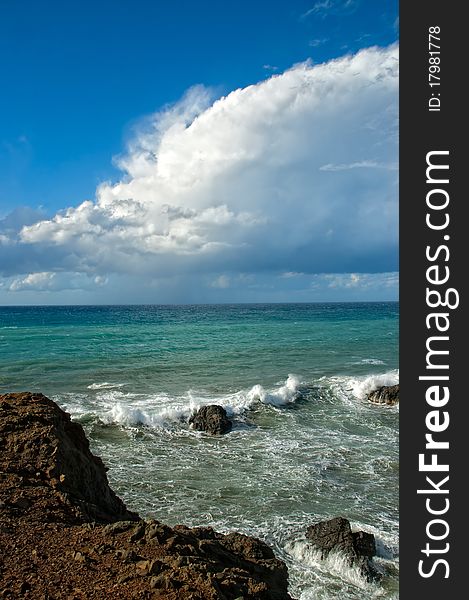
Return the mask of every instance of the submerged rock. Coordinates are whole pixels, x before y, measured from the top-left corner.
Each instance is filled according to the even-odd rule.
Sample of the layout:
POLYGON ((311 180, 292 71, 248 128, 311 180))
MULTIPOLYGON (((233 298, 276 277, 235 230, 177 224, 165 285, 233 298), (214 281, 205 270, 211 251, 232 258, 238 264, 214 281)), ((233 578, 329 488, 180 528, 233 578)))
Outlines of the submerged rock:
POLYGON ((382 386, 368 394, 367 397, 369 401, 375 404, 395 405, 399 403, 399 384, 391 386, 382 386))
POLYGON ((208 405, 200 408, 195 414, 190 417, 189 422, 193 429, 206 432, 214 435, 223 434, 230 432, 232 428, 232 422, 228 419, 226 411, 221 405, 208 405))
POLYGON ((163 597, 167 600, 213 600, 242 598, 246 600, 289 600, 287 567, 263 541, 237 533, 221 534, 209 527, 191 528, 181 526, 170 527, 155 520, 141 520, 137 513, 130 512, 109 486, 104 465, 100 459, 92 454, 82 428, 52 401, 41 394, 19 393, 0 396, 0 587, 0 594, 16 599, 26 594, 32 598, 144 598, 163 597))
POLYGON ((375 539, 373 534, 361 531, 357 532, 352 532, 350 523, 345 517, 336 517, 327 521, 323 521, 308 527, 306 534, 306 538, 321 550, 321 558, 324 559, 333 551, 343 554, 349 561, 350 566, 358 567, 362 575, 369 581, 380 579, 380 575, 374 566, 371 560, 376 554, 376 550, 375 539))

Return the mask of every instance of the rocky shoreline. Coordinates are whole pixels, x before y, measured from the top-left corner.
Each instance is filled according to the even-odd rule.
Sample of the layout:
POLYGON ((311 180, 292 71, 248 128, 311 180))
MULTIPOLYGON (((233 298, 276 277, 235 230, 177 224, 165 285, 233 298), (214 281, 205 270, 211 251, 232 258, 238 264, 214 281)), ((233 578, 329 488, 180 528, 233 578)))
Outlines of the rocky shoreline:
POLYGON ((235 600, 239 599, 289 600, 287 566, 260 540, 237 533, 221 534, 210 528, 169 527, 155 520, 142 520, 138 514, 129 510, 110 488, 102 460, 92 454, 84 430, 51 400, 42 395, 25 392, 0 395, 0 598, 64 599, 71 600, 93 599, 164 598, 168 600, 235 600))
MULTIPOLYGON (((110 487, 102 460, 91 453, 83 428, 55 403, 44 395, 26 392, 0 395, 0 598, 30 598, 45 600, 160 598, 171 600, 289 600, 287 567, 263 541, 237 533, 221 534, 209 527, 168 526, 156 520, 145 520, 129 509, 110 487)), ((356 567, 365 581, 378 583, 383 575, 373 561, 376 551, 374 535, 363 531, 352 531, 350 522, 342 516, 308 526, 306 540, 320 551, 321 558, 326 559, 331 552, 341 554, 349 566, 356 567)), ((221 406, 211 405, 201 409, 191 417, 191 428, 213 435, 230 432, 232 424, 221 406)), ((399 401, 399 386, 383 387, 367 397, 372 403, 393 405, 399 401)))

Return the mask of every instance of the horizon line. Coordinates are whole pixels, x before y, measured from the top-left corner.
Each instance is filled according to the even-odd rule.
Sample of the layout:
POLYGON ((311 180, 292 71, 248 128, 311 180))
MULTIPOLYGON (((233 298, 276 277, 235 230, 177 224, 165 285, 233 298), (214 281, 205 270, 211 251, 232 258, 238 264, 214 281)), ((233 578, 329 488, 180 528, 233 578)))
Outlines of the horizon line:
POLYGON ((252 306, 259 305, 298 305, 302 304, 306 305, 313 304, 386 304, 390 303, 399 304, 399 300, 360 300, 348 301, 333 300, 329 301, 288 301, 248 302, 206 302, 184 303, 113 303, 91 304, 10 304, 0 305, 0 308, 35 308, 54 307, 58 308, 71 307, 83 308, 84 307, 128 307, 151 306, 219 306, 248 305, 252 306))

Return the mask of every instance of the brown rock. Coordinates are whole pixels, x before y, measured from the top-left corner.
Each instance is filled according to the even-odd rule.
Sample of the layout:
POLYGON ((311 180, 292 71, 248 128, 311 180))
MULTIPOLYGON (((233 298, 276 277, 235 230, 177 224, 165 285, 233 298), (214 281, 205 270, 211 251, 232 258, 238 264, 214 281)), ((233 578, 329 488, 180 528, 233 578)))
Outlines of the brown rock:
POLYGON ((109 486, 104 465, 101 459, 90 452, 89 443, 80 424, 70 420, 70 415, 62 410, 52 401, 41 394, 27 393, 6 394, 1 398, 10 405, 9 411, 0 411, 0 423, 3 445, 0 457, 0 470, 16 473, 20 477, 28 474, 35 478, 37 473, 55 489, 66 494, 85 520, 112 521, 124 518, 129 519, 136 519, 137 515, 127 510, 124 504, 115 494, 109 486), (5 458, 11 456, 7 464, 5 458))
POLYGON ((306 534, 306 538, 312 542, 317 548, 321 550, 321 558, 325 559, 332 551, 341 553, 348 558, 350 566, 357 566, 360 570, 362 574, 369 582, 380 578, 380 575, 371 561, 371 559, 376 553, 375 540, 373 535, 369 533, 361 531, 352 533, 350 522, 343 517, 336 517, 327 521, 323 521, 308 527, 306 534))
POLYGON ((224 434, 230 432, 232 428, 232 422, 228 419, 226 411, 222 406, 216 405, 208 405, 200 408, 195 414, 190 417, 189 422, 193 429, 206 432, 215 435, 224 434))
POLYGON ((367 398, 371 402, 375 404, 395 405, 399 403, 399 384, 391 386, 382 386, 368 394, 367 398))
POLYGON ((376 547, 375 538, 373 534, 362 531, 359 531, 352 534, 353 536, 353 544, 356 551, 359 555, 363 556, 372 557, 376 555, 376 547))
POLYGON ((263 542, 237 533, 221 535, 209 527, 191 528, 180 525, 172 528, 155 520, 143 521, 130 511, 109 487, 103 462, 91 454, 81 426, 75 423, 52 401, 39 394, 22 393, 0 396, 0 405, 9 405, 0 411, 0 501, 1 505, 0 542, 1 553, 0 586, 3 596, 11 598, 28 597, 49 600, 107 598, 122 600, 160 596, 166 600, 217 600, 239 598, 246 600, 289 600, 287 568, 263 542), (32 591, 21 592, 26 565, 32 591))

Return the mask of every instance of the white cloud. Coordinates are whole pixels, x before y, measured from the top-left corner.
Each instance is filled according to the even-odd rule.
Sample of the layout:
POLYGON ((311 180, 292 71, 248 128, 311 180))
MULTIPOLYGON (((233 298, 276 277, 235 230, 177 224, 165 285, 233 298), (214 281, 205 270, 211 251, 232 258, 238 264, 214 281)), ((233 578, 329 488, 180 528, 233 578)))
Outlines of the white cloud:
POLYGON ((335 4, 333 0, 318 0, 312 7, 302 14, 302 18, 306 18, 313 14, 324 13, 331 9, 335 4))
POLYGON ((82 273, 86 282, 96 277, 99 285, 111 274, 143 276, 147 278, 185 277, 189 274, 211 275, 211 281, 217 281, 218 273, 320 273, 390 271, 397 266, 397 177, 393 170, 397 160, 398 47, 392 46, 386 49, 372 48, 321 65, 301 64, 250 87, 239 89, 213 102, 211 92, 200 86, 191 89, 179 103, 143 120, 123 155, 115 160, 124 173, 118 184, 104 183, 97 188, 96 200, 63 210, 52 218, 26 224, 15 231, 0 228, 1 244, 11 244, 2 265, 6 275, 44 272, 82 273), (334 171, 344 171, 340 178, 332 176, 334 171))
POLYGON ((65 290, 92 290, 97 286, 101 287, 107 284, 107 278, 102 276, 90 277, 85 274, 77 272, 66 273, 56 272, 33 272, 21 277, 16 277, 4 278, 2 282, 2 287, 7 289, 11 292, 19 293, 24 292, 36 292, 44 293, 51 292, 56 293, 65 290))
POLYGON ((29 290, 40 291, 49 290, 54 288, 54 281, 56 277, 56 273, 52 272, 38 272, 29 274, 23 278, 14 279, 9 286, 10 291, 18 291, 29 290))
POLYGON ((334 172, 347 170, 361 168, 377 168, 391 170, 397 170, 398 168, 397 163, 392 163, 388 164, 380 163, 374 160, 364 160, 360 161, 346 164, 334 164, 330 163, 320 166, 319 170, 323 171, 327 171, 334 172))
POLYGON ((332 288, 344 290, 349 290, 353 289, 360 290, 387 288, 392 288, 397 291, 398 288, 399 276, 397 272, 390 272, 388 273, 359 273, 319 274, 314 276, 310 286, 313 288, 332 288))
POLYGON ((305 19, 313 15, 321 16, 323 18, 329 14, 350 14, 356 10, 358 4, 357 0, 318 0, 311 8, 301 15, 300 19, 305 19))
POLYGON ((283 278, 290 279, 295 277, 299 277, 304 275, 304 273, 302 273, 287 271, 289 272, 285 272, 281 273, 280 277, 283 278))
POLYGON ((318 47, 324 44, 328 41, 329 41, 329 38, 316 38, 309 41, 308 44, 311 47, 318 47))

